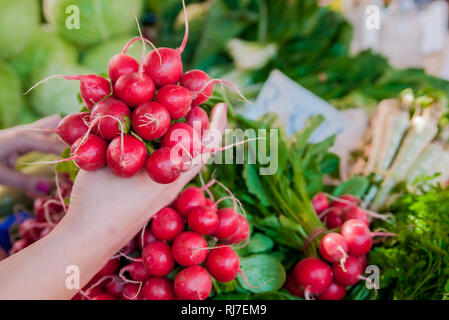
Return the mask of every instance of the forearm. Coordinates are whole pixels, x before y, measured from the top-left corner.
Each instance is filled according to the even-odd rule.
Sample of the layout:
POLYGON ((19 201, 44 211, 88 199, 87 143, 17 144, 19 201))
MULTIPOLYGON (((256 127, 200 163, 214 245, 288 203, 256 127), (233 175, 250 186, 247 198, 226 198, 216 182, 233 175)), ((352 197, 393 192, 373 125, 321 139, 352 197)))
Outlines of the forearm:
POLYGON ((67 279, 75 274, 66 273, 68 266, 74 266, 79 268, 79 284, 81 288, 106 264, 107 260, 128 242, 138 231, 140 227, 136 224, 123 225, 123 229, 128 229, 130 233, 118 229, 111 223, 105 222, 104 227, 93 224, 87 224, 81 219, 77 219, 74 212, 70 212, 52 232, 44 238, 0 263, 0 299, 70 299, 78 290, 66 286, 67 279), (117 233, 125 237, 120 237, 117 233))

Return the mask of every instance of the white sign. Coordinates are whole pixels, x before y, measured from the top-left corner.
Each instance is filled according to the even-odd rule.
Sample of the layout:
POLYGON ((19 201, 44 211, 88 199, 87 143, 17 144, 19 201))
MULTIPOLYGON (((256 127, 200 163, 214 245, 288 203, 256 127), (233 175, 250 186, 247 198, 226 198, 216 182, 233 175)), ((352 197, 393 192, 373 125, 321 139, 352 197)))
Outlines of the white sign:
POLYGON ((351 109, 344 111, 340 111, 308 90, 298 84, 286 76, 278 70, 273 70, 263 87, 255 103, 249 104, 241 110, 241 114, 250 119, 256 119, 266 113, 275 113, 279 116, 285 127, 286 131, 289 136, 294 132, 300 130, 304 125, 307 119, 313 116, 320 114, 324 116, 325 120, 321 126, 315 131, 309 142, 315 143, 319 142, 336 133, 337 137, 334 147, 330 149, 341 157, 342 172, 342 176, 345 176, 347 159, 349 159, 349 152, 355 147, 362 137, 368 122, 368 117, 365 112, 358 109, 351 109))

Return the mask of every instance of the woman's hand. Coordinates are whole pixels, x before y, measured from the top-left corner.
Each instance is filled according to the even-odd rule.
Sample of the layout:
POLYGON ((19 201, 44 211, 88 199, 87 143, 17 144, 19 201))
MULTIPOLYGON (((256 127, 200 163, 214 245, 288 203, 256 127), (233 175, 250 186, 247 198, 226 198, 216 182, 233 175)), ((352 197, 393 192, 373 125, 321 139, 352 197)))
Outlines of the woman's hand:
MULTIPOLYGON (((144 170, 130 179, 121 179, 112 174, 107 168, 93 172, 79 171, 73 187, 69 211, 66 218, 67 223, 81 224, 83 229, 93 228, 92 232, 104 231, 104 236, 110 239, 120 239, 110 252, 104 253, 109 257, 125 245, 151 217, 155 213, 172 202, 187 183, 197 175, 203 166, 197 164, 188 171, 183 173, 176 181, 170 184, 159 184, 151 180, 144 170)), ((219 147, 221 137, 226 125, 226 115, 227 109, 225 104, 219 104, 212 110, 210 127, 212 131, 218 133, 218 139, 213 140, 215 147, 219 147)))
POLYGON ((37 151, 45 153, 49 153, 60 154, 66 146, 63 142, 45 133, 40 133, 34 129, 54 129, 61 120, 59 115, 54 115, 28 125, 18 126, 0 131, 0 184, 16 188, 35 193, 49 193, 52 183, 49 178, 36 175, 29 175, 19 172, 14 169, 17 158, 22 155, 32 151, 37 151))
MULTIPOLYGON (((197 175, 203 166, 197 165, 182 174, 175 182, 165 185, 155 183, 143 172, 129 179, 122 179, 115 176, 106 168, 95 172, 79 172, 73 188, 69 211, 56 227, 45 237, 0 263, 0 299, 70 299, 105 265, 108 259, 127 244, 157 211, 171 203, 187 183, 197 175), (78 269, 80 288, 67 287, 67 278, 77 275, 67 273, 68 267, 78 269)), ((205 135, 212 134, 215 138, 208 147, 218 147, 221 142, 221 136, 226 126, 226 104, 219 104, 212 111, 210 129, 205 135)))

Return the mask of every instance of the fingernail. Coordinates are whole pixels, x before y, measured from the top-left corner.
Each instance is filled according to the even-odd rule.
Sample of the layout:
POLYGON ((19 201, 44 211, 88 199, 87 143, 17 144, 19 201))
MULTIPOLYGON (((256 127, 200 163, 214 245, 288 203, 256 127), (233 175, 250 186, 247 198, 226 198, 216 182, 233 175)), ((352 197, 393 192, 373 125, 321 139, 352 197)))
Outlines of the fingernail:
POLYGON ((41 193, 43 193, 45 194, 50 192, 51 188, 50 184, 46 181, 38 181, 36 184, 36 190, 41 193))

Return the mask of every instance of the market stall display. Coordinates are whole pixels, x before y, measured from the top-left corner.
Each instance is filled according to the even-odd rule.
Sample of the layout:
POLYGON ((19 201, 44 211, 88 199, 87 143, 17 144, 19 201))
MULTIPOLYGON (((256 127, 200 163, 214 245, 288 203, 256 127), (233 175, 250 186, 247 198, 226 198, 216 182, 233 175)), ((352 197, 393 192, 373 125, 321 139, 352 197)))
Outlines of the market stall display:
MULTIPOLYGON (((47 196, 11 195, 10 190, 0 189, 0 214, 8 215, 1 229, 2 244, 11 256, 49 234, 69 209, 72 185, 79 171, 109 170, 119 179, 129 178, 144 170, 152 181, 166 185, 177 180, 181 173, 195 165, 194 158, 206 155, 214 160, 235 152, 239 161, 208 163, 171 204, 157 212, 137 234, 74 296, 73 300, 184 300, 273 299, 288 300, 449 299, 446 211, 448 207, 448 82, 425 73, 421 68, 394 69, 385 57, 370 50, 350 54, 352 27, 339 12, 310 0, 253 0, 163 1, 79 1, 82 29, 67 29, 67 7, 75 4, 73 0, 36 1, 22 13, 30 16, 16 40, 1 39, 0 84, 0 129, 32 121, 46 115, 60 112, 64 118, 53 132, 69 146, 57 160, 35 155, 18 169, 29 170, 37 164, 54 169, 56 186, 47 196), (273 71, 334 106, 331 114, 339 115, 340 110, 357 109, 369 118, 369 126, 356 149, 335 153, 337 131, 316 139, 317 132, 332 121, 332 116, 317 114, 308 118, 298 131, 281 113, 264 113, 250 119, 242 111, 258 96, 273 71), (207 148, 211 109, 218 104, 227 104, 229 128, 244 131, 243 137, 231 131, 221 148, 207 148), (260 173, 275 161, 274 169, 268 174, 260 173)), ((1 15, 15 16, 23 1, 6 1, 0 15, 0 25, 10 22, 1 15)), ((291 113, 305 112, 299 107, 291 113)))

